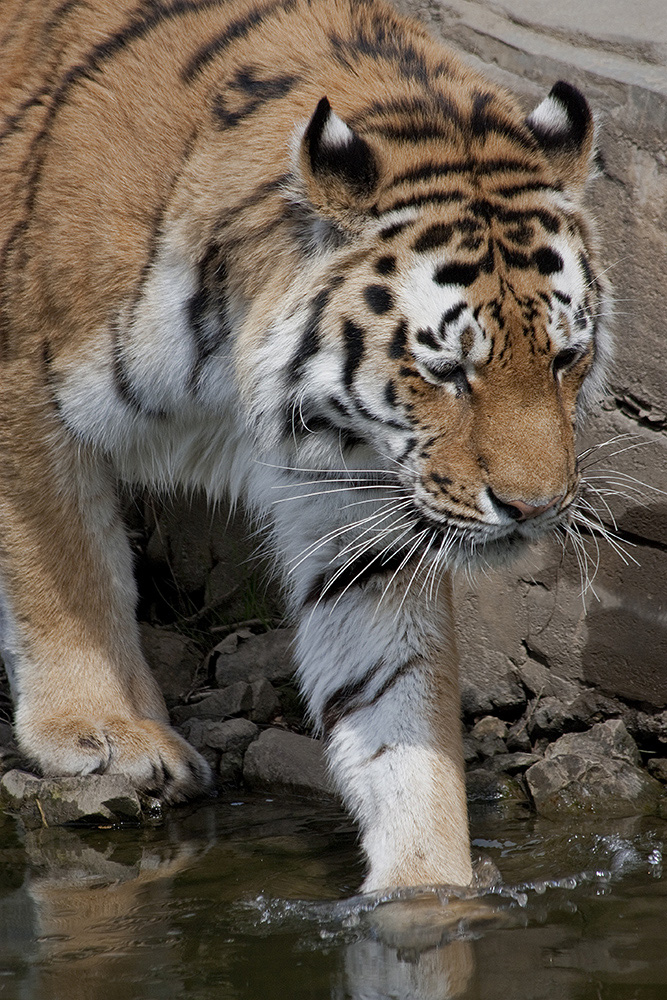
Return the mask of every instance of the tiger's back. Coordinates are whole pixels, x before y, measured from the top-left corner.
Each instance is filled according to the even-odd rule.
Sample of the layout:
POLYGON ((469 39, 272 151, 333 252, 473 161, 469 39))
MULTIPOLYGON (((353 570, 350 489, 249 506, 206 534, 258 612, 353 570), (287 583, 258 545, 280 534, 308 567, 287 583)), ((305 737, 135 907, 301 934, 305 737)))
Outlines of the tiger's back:
POLYGON ((0 606, 4 652, 18 695, 17 730, 23 746, 49 774, 117 770, 177 801, 207 783, 204 763, 166 724, 165 707, 138 649, 131 562, 115 503, 113 477, 170 487, 179 484, 242 496, 265 522, 298 626, 299 678, 313 719, 325 736, 333 773, 359 823, 371 867, 366 886, 471 880, 449 586, 433 601, 435 579, 455 564, 500 558, 566 520, 580 489, 573 437, 578 412, 599 386, 609 348, 604 323, 606 295, 582 195, 595 152, 593 119, 582 94, 561 82, 527 119, 514 101, 379 0, 174 1, 139 4, 27 4, 3 6, 4 123, 0 146, 2 176, 0 511, 0 606), (276 504, 276 490, 290 490, 292 503, 276 504))

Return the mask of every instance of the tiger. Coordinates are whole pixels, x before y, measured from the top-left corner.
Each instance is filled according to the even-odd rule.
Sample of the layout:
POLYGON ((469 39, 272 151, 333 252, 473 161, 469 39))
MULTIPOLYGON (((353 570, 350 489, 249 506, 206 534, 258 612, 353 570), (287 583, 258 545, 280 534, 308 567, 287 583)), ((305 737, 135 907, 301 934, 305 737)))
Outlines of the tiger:
POLYGON ((172 804, 207 792, 212 780, 206 762, 169 723, 165 702, 140 650, 132 558, 119 507, 119 485, 170 491, 178 487, 243 504, 259 524, 284 584, 286 605, 295 625, 296 676, 335 787, 357 825, 366 868, 362 891, 426 884, 470 885, 474 881, 466 801, 452 590, 454 572, 502 562, 568 522, 581 489, 574 432, 600 393, 611 353, 610 300, 593 219, 584 204, 584 187, 597 170, 596 121, 577 87, 559 80, 532 112, 381 0, 6 0, 2 3, 0 352, 0 633, 15 706, 15 736, 26 759, 44 776, 116 773, 172 804))

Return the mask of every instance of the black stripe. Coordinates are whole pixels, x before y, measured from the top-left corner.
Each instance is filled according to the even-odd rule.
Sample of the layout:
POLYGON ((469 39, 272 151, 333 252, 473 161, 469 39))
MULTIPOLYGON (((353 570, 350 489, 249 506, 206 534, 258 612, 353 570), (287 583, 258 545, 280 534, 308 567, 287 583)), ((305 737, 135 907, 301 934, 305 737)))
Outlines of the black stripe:
POLYGON ((384 276, 394 273, 396 269, 396 257, 389 255, 379 257, 374 266, 377 273, 384 276))
POLYGON ((416 207, 425 205, 431 203, 445 204, 457 201, 464 201, 468 195, 458 190, 446 192, 427 192, 400 199, 388 206, 382 208, 381 214, 387 214, 387 213, 408 207, 416 207))
POLYGON ((353 382, 355 374, 362 360, 365 348, 365 331, 351 320, 345 319, 343 327, 343 335, 345 355, 345 360, 343 372, 344 385, 349 389, 353 382))
POLYGON ((123 403, 137 413, 147 417, 161 419, 167 416, 166 411, 146 406, 129 376, 126 369, 123 355, 123 351, 118 331, 113 328, 112 333, 113 353, 112 373, 117 394, 123 403))
POLYGON ((390 358, 396 359, 400 359, 405 356, 408 330, 405 320, 402 320, 395 329, 392 339, 388 347, 388 354, 390 358))
POLYGON ((325 736, 329 735, 336 724, 346 715, 375 705, 401 678, 414 669, 416 664, 415 660, 411 659, 397 667, 385 680, 370 698, 364 700, 360 697, 363 691, 376 676, 385 662, 380 661, 376 664, 358 681, 353 684, 345 685, 338 689, 326 702, 322 712, 323 727, 325 736))
POLYGON ((390 311, 393 307, 393 297, 390 290, 385 285, 373 284, 365 287, 363 291, 363 296, 366 303, 371 310, 378 316, 390 311))
POLYGON ((469 286, 479 277, 480 267, 479 263, 458 263, 454 262, 442 265, 435 272, 434 278, 437 283, 444 285, 450 284, 457 285, 469 286))
POLYGON ((202 371, 208 359, 219 350, 232 331, 226 312, 226 289, 227 273, 220 246, 212 244, 199 265, 199 277, 197 290, 188 302, 187 307, 189 322, 196 344, 197 356, 188 379, 188 387, 192 391, 197 389, 202 371))
POLYGON ((196 52, 183 69, 181 75, 184 82, 192 83, 215 58, 222 53, 234 42, 246 37, 254 30, 264 24, 267 19, 276 14, 294 10, 297 5, 296 0, 278 0, 262 8, 256 8, 251 10, 243 16, 230 23, 222 33, 209 41, 196 52))
POLYGON ((413 244, 413 250, 417 252, 424 252, 445 245, 450 242, 455 227, 451 224, 435 223, 424 230, 413 244))
POLYGON ((392 123, 370 125, 365 129, 368 133, 376 135, 389 141, 400 143, 417 143, 450 138, 450 129, 445 125, 439 126, 437 122, 410 122, 404 124, 392 123))
POLYGON ((440 351, 443 345, 435 336, 432 330, 428 329, 420 329, 416 335, 416 340, 421 344, 433 350, 440 351))
POLYGON ((452 307, 443 314, 440 326, 440 332, 443 333, 445 327, 455 322, 460 316, 466 307, 466 302, 460 302, 452 307))
POLYGON ((492 194, 507 198, 511 198, 527 192, 541 190, 552 190, 557 191, 561 190, 561 185, 554 183, 549 183, 535 180, 530 182, 520 183, 511 185, 494 187, 492 194))
POLYGON ((405 221, 403 222, 398 222, 382 229, 379 234, 380 238, 384 240, 390 239, 402 232, 410 223, 405 221))
POLYGON ((562 303, 566 305, 571 305, 571 297, 567 294, 563 293, 556 289, 554 289, 553 293, 554 297, 558 299, 562 303))
POLYGON ((470 130, 475 138, 487 137, 490 132, 495 132, 505 136, 531 152, 537 151, 539 147, 535 137, 526 126, 516 124, 504 116, 501 108, 497 106, 493 108, 489 106, 497 101, 493 93, 478 93, 473 96, 473 107, 470 119, 470 130))
POLYGON ((284 98, 300 80, 298 76, 285 74, 266 79, 259 79, 254 76, 256 71, 254 67, 245 67, 238 70, 235 76, 228 85, 231 90, 238 90, 247 95, 247 100, 238 108, 230 109, 227 105, 231 95, 219 94, 213 99, 212 111, 218 125, 222 129, 235 127, 271 101, 284 98))
POLYGON ((288 370, 288 378, 292 382, 298 379, 302 373, 307 361, 319 351, 321 343, 320 324, 322 316, 330 298, 331 290, 328 286, 316 293, 310 304, 310 314, 305 328, 301 336, 298 348, 293 357, 288 370))
POLYGON ((256 189, 243 199, 232 206, 225 209, 216 225, 216 234, 219 235, 250 208, 257 206, 264 200, 283 188, 291 178, 291 174, 282 174, 259 185, 256 189))
POLYGON ((532 173, 540 168, 535 164, 520 160, 506 159, 490 159, 486 160, 482 157, 471 159, 442 163, 430 161, 414 167, 394 177, 388 186, 395 186, 405 183, 413 183, 453 174, 475 172, 483 175, 500 172, 522 171, 532 173))

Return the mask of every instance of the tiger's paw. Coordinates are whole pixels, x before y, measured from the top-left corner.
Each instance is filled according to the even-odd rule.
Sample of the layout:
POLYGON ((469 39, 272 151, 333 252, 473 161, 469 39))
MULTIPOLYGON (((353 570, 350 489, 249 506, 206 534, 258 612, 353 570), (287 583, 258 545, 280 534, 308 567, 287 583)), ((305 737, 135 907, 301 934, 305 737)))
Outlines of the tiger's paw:
POLYGON ((93 721, 79 717, 57 718, 17 725, 18 742, 23 753, 37 764, 45 777, 57 777, 104 773, 125 775, 138 790, 153 794, 170 803, 178 803, 205 793, 212 784, 212 775, 208 764, 187 742, 165 723, 148 719, 116 717, 93 721))

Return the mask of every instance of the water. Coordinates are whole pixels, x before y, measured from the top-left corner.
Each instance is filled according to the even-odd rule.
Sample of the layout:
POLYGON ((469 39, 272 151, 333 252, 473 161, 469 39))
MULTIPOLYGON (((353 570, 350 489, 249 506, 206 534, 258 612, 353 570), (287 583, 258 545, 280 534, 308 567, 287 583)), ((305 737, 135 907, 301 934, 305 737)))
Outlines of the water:
POLYGON ((473 1000, 665 1000, 667 996, 667 882, 661 870, 667 822, 649 818, 560 825, 486 810, 472 815, 473 848, 493 860, 503 874, 502 884, 496 891, 458 897, 442 888, 385 898, 353 895, 362 875, 352 825, 336 808, 285 799, 242 796, 172 813, 161 829, 85 830, 46 829, 22 836, 9 818, 0 829, 0 997, 24 1000, 213 1000, 386 1000, 473 1000))

